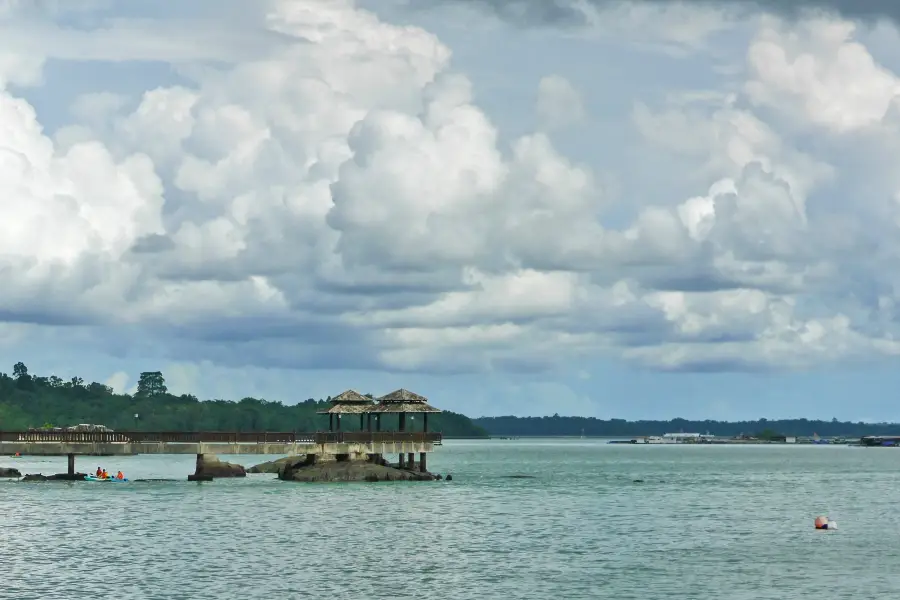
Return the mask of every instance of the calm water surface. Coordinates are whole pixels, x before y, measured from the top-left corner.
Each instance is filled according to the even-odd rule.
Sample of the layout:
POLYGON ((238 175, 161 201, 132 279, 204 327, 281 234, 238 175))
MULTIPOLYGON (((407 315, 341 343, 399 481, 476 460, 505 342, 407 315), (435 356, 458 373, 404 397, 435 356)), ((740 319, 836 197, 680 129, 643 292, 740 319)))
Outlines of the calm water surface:
MULTIPOLYGON (((291 484, 263 474, 209 483, 0 483, 1 568, 0 597, 20 600, 302 598, 344 599, 405 598, 487 599, 502 598, 617 598, 840 599, 900 592, 900 518, 896 500, 900 484, 900 450, 838 447, 617 446, 589 440, 451 441, 429 458, 432 471, 454 474, 453 482, 358 484, 291 484), (817 532, 811 527, 817 514, 828 514, 840 524, 837 532, 817 532), (508 475, 531 475, 535 479, 511 479, 508 475)), ((194 456, 141 456, 100 459, 107 470, 123 469, 128 477, 184 477, 193 470, 194 456)), ((0 465, 46 474, 65 471, 65 458, 1 458, 0 465)), ((251 466, 262 459, 254 455, 222 458, 251 466)), ((79 471, 96 469, 97 458, 78 458, 79 471)))

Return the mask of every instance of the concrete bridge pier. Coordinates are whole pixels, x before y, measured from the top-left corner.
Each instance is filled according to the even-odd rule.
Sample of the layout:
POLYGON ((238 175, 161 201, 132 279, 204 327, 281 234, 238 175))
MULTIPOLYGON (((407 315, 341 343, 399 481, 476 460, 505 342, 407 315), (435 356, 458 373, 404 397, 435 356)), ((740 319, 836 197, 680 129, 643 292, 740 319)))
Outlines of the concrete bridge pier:
POLYGON ((67 456, 67 473, 70 477, 75 475, 75 454, 70 452, 67 456))

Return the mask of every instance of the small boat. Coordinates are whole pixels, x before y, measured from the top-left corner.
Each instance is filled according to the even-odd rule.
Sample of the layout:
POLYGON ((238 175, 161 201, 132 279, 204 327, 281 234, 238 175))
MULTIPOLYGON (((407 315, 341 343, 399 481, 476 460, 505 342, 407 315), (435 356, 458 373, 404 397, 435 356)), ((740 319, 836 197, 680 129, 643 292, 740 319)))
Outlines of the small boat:
POLYGON ((118 479, 113 477, 105 478, 99 478, 93 475, 85 475, 85 481, 104 482, 117 482, 119 483, 124 482, 128 482, 128 478, 118 479))

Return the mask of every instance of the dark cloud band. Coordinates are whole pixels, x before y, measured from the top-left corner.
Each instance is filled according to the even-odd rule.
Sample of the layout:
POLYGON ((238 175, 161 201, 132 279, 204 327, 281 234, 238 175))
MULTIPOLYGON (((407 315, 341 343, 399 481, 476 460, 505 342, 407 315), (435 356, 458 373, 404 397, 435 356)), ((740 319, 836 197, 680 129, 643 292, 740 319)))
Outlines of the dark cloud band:
MULTIPOLYGON (((751 9, 760 9, 795 17, 807 11, 820 11, 836 13, 848 18, 867 20, 890 19, 900 23, 900 0, 674 0, 631 0, 639 4, 712 6, 751 9)), ((580 7, 586 3, 601 8, 627 3, 622 0, 446 0, 452 3, 488 9, 504 19, 523 24, 539 24, 565 26, 576 26, 584 22, 584 14, 580 7)))

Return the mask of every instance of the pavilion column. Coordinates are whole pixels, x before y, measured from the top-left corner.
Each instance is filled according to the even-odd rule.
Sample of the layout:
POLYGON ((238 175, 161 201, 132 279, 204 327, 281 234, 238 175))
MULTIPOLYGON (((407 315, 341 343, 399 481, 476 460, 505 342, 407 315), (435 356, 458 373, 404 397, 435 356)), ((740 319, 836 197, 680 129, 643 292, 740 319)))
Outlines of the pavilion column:
POLYGON ((367 413, 367 430, 368 432, 372 432, 372 413, 367 413))
POLYGON ((337 415, 337 431, 340 431, 341 429, 341 419, 342 415, 340 413, 338 414, 337 415))
POLYGON ((423 414, 423 432, 428 432, 428 413, 426 412, 424 413, 423 414))
POLYGON ((423 473, 427 472, 426 461, 426 453, 424 452, 420 452, 419 468, 420 472, 424 472, 423 473))
POLYGON ((333 413, 329 413, 329 430, 331 433, 334 429, 334 415, 333 413))
POLYGON ((408 456, 408 464, 410 468, 413 468, 414 464, 414 453, 409 451, 408 456))
POLYGON ((402 412, 400 413, 399 414, 399 429, 398 427, 399 432, 403 432, 405 431, 406 421, 406 413, 402 412))
POLYGON ((405 465, 405 456, 403 453, 399 453, 398 465, 400 469, 403 469, 405 465))
POLYGON ((376 414, 376 431, 380 432, 381 430, 381 413, 376 414))
POLYGON ((360 431, 364 431, 365 428, 364 425, 365 414, 364 413, 360 413, 360 431))

